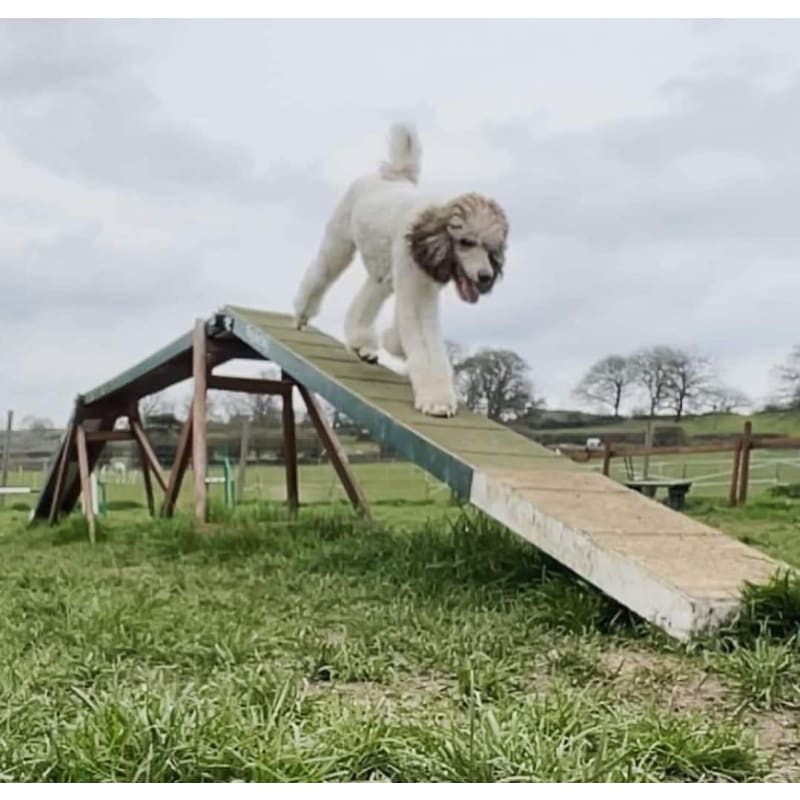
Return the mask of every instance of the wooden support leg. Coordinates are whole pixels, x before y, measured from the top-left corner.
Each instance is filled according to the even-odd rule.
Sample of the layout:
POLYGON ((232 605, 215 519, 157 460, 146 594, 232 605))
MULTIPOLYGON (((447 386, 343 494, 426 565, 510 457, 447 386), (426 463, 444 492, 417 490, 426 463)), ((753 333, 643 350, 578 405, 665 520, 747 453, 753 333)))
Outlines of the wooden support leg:
POLYGON ((155 453, 150 443, 142 424, 137 410, 130 415, 129 419, 131 430, 137 442, 143 466, 146 464, 155 476, 163 491, 166 491, 168 482, 162 470, 155 453))
MULTIPOLYGON (((282 396, 282 409, 284 444, 284 457, 286 474, 287 502, 291 513, 295 513, 299 505, 298 475, 296 438, 294 410, 292 403, 292 386, 282 396)), ((288 376, 282 372, 282 380, 289 380, 288 376)))
POLYGON ((82 423, 78 423, 76 427, 76 440, 81 488, 85 515, 87 520, 90 540, 93 545, 96 539, 95 523, 89 474, 89 467, 87 446, 85 430, 82 423))
POLYGON ((61 498, 63 487, 66 469, 72 449, 74 443, 75 431, 74 423, 71 422, 68 427, 61 452, 59 458, 57 469, 55 485, 53 491, 48 519, 48 523, 52 525, 57 521, 59 515, 61 498))
POLYGON ((162 516, 169 517, 173 515, 177 499, 185 472, 188 466, 191 454, 192 432, 192 410, 190 409, 181 431, 173 465, 169 475, 169 479, 161 511, 162 516))
POLYGON ((370 511, 367 499, 355 477, 344 450, 339 442, 338 438, 327 422, 316 400, 306 387, 298 384, 297 387, 304 401, 311 420, 318 434, 324 445, 333 466, 352 505, 357 511, 365 516, 370 517, 370 511))
POLYGON ((166 491, 166 481, 161 473, 160 467, 150 445, 141 422, 138 408, 134 406, 129 413, 129 425, 132 434, 137 443, 147 504, 151 516, 155 516, 155 508, 151 472, 156 475, 163 490, 166 491))
POLYGON ((204 319, 197 319, 195 325, 193 339, 193 373, 194 383, 192 441, 192 454, 194 477, 194 515, 197 522, 203 525, 207 520, 207 487, 206 483, 207 463, 207 390, 208 372, 207 339, 204 319))
POLYGON ((151 472, 150 468, 143 451, 141 447, 139 449, 140 460, 142 471, 143 482, 145 490, 147 504, 150 515, 155 517, 155 510, 151 472))

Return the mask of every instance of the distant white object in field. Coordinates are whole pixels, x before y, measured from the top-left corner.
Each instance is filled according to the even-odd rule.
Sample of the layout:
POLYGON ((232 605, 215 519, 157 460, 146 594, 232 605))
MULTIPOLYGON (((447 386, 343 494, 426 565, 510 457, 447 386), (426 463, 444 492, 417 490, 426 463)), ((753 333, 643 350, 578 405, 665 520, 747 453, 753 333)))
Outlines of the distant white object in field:
POLYGON ((110 473, 114 477, 115 482, 124 483, 126 482, 127 474, 127 467, 124 461, 117 459, 110 462, 110 463, 101 467, 100 472, 101 480, 106 481, 110 473))

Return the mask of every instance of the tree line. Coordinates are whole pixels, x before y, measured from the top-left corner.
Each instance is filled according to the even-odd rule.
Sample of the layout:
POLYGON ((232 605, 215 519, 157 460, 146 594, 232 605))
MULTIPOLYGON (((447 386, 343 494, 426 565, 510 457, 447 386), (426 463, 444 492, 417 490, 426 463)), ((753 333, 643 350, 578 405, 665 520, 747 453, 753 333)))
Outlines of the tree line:
MULTIPOLYGON (((630 400, 640 403, 632 409, 635 416, 654 416, 670 412, 677 423, 688 413, 730 413, 753 404, 745 392, 722 381, 711 359, 699 352, 665 345, 657 345, 639 349, 628 355, 613 354, 603 357, 591 365, 572 392, 577 400, 620 417, 623 403, 630 400)), ((448 342, 448 350, 460 399, 468 407, 498 421, 508 421, 533 416, 545 406, 545 399, 535 394, 530 365, 514 351, 483 348, 468 357, 456 343, 448 342)), ((800 345, 794 347, 785 362, 774 368, 778 389, 773 408, 800 411, 800 345)))
POLYGON ((638 350, 628 356, 611 355, 601 359, 593 364, 573 391, 574 396, 584 401, 609 409, 615 417, 619 417, 621 404, 634 394, 646 405, 636 411, 651 416, 667 411, 673 413, 675 421, 680 421, 686 413, 719 412, 728 413, 751 403, 745 393, 720 381, 710 360, 704 355, 678 348, 660 345, 638 350))
MULTIPOLYGON (((636 416, 652 416, 669 413, 679 422, 685 414, 709 412, 730 413, 752 404, 744 392, 721 381, 711 360, 701 353, 664 345, 638 349, 627 356, 614 354, 603 357, 590 366, 572 392, 577 400, 620 418, 622 405, 628 401, 639 402, 632 413, 636 416)), ((545 408, 545 400, 536 392, 530 365, 521 355, 509 349, 481 348, 469 355, 458 343, 448 342, 447 347, 459 400, 472 410, 500 422, 532 420, 545 408)), ((281 424, 280 399, 276 397, 226 392, 210 392, 208 400, 209 420, 221 424, 235 423, 247 418, 258 428, 279 428, 281 424)), ((770 408, 800 411, 800 347, 798 343, 784 361, 773 369, 777 390, 770 408)), ((184 397, 177 412, 163 392, 142 399, 140 408, 143 416, 160 427, 179 426, 191 403, 191 394, 184 397)), ((323 409, 335 429, 353 425, 340 411, 322 400, 323 409)), ((33 430, 53 426, 51 421, 28 416, 21 427, 33 430)), ((261 378, 276 378, 278 372, 268 369, 261 372, 261 378)), ((301 412, 298 424, 308 424, 301 412)))

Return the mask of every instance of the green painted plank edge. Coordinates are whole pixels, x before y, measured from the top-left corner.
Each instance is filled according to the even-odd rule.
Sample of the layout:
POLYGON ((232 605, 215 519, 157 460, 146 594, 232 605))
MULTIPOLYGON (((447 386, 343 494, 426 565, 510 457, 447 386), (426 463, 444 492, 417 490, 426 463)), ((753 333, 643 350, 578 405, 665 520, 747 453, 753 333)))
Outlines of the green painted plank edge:
POLYGON ((164 365, 175 358, 191 351, 192 345, 192 331, 179 337, 172 342, 123 372, 81 396, 85 405, 90 405, 126 387, 140 378, 164 365))
POLYGON ((313 392, 320 395, 360 425, 364 426, 372 435, 450 486, 459 497, 469 500, 473 473, 471 466, 438 447, 408 425, 400 423, 381 409, 339 383, 329 375, 294 352, 269 333, 268 321, 264 327, 248 319, 246 310, 227 306, 222 311, 231 321, 225 325, 234 335, 262 355, 280 366, 296 380, 313 392))
POLYGON ((29 523, 37 519, 49 517, 50 505, 55 488, 54 483, 59 461, 67 440, 71 428, 75 421, 75 411, 70 414, 69 420, 61 437, 59 445, 55 452, 55 456, 51 461, 45 481, 32 511, 29 517, 29 523))

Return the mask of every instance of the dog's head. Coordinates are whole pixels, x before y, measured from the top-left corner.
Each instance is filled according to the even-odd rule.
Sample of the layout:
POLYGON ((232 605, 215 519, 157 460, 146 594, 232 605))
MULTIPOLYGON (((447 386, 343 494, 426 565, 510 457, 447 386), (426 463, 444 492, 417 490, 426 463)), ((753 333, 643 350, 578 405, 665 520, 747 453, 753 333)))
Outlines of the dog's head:
POLYGON ((508 223, 504 212, 496 202, 479 194, 465 194, 440 207, 432 207, 424 211, 413 224, 408 239, 413 257, 417 264, 436 281, 444 283, 452 279, 462 300, 475 304, 481 295, 490 292, 503 269, 508 231, 508 223))

